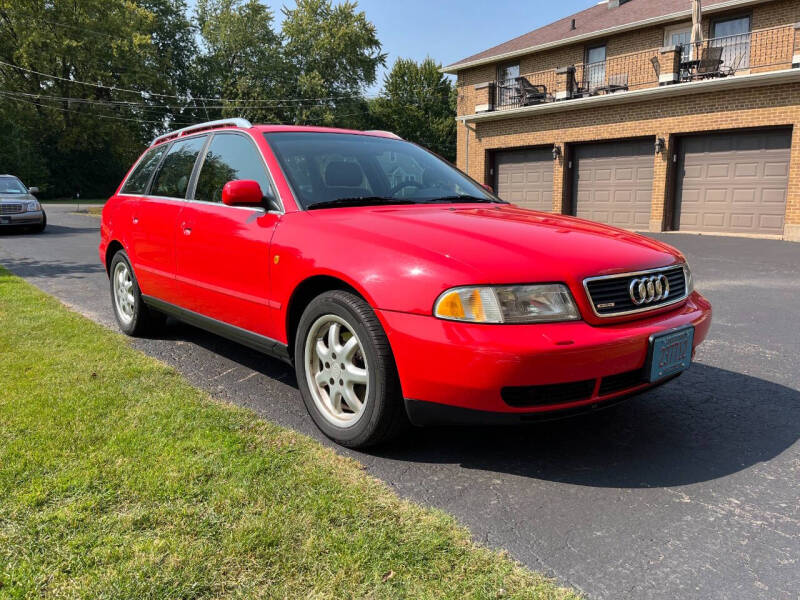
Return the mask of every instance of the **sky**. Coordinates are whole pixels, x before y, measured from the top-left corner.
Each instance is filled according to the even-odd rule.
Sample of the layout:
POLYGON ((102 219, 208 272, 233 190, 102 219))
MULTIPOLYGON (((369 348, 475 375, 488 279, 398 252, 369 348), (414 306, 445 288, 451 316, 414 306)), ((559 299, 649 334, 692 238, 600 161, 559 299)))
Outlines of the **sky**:
MULTIPOLYGON (((375 26, 387 58, 387 69, 399 58, 410 58, 420 61, 429 56, 444 66, 596 4, 597 0, 392 0, 358 0, 358 6, 375 26)), ((281 17, 281 6, 294 7, 294 0, 268 1, 263 2, 271 7, 278 22, 281 17)), ((377 83, 374 92, 382 85, 383 76, 382 72, 377 83)))

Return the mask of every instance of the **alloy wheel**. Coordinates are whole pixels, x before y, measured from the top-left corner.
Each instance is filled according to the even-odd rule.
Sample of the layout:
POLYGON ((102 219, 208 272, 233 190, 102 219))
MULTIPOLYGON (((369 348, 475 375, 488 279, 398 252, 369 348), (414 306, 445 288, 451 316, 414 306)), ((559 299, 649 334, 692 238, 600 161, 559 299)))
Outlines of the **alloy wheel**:
POLYGON ((331 314, 327 314, 318 318, 309 330, 305 345, 305 370, 308 386, 314 401, 322 416, 330 423, 338 427, 349 427, 357 423, 364 413, 369 391, 369 367, 362 344, 352 327, 341 317, 331 314))

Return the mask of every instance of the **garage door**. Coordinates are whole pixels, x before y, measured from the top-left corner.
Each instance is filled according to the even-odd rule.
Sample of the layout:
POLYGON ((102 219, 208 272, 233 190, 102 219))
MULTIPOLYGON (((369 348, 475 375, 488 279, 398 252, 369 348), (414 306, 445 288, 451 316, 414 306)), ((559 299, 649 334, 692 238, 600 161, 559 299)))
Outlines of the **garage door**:
POLYGON ((645 230, 649 228, 653 182, 654 160, 654 143, 651 139, 577 146, 574 153, 573 209, 575 214, 579 217, 628 229, 645 230))
POLYGON ((495 165, 496 179, 495 188, 498 195, 503 199, 519 206, 531 209, 549 212, 553 211, 553 163, 552 150, 542 150, 506 151, 495 153, 495 165))
POLYGON ((686 137, 682 141, 676 201, 676 220, 678 229, 685 231, 782 235, 786 208, 791 140, 791 132, 784 130, 767 131, 686 137))

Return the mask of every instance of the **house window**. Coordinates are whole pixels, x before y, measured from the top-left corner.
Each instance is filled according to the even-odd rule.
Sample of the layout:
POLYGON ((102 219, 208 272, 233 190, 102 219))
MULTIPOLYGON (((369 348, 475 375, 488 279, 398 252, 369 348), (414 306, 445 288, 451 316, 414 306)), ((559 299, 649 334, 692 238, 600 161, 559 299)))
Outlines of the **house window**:
POLYGON ((603 86, 605 82, 606 68, 606 45, 587 48, 586 57, 586 62, 584 76, 585 85, 590 91, 603 86))
POLYGON ((714 21, 712 29, 712 37, 715 38, 744 35, 750 33, 751 22, 749 16, 714 21))
POLYGON ((503 81, 507 80, 514 79, 520 76, 520 70, 519 63, 509 63, 500 66, 498 70, 498 80, 503 81))
POLYGON ((683 23, 681 24, 672 26, 665 28, 665 36, 664 45, 668 47, 675 46, 681 49, 683 57, 692 57, 691 35, 692 27, 692 23, 683 23))
POLYGON ((723 48, 722 56, 723 64, 729 67, 733 66, 739 69, 749 68, 751 33, 751 20, 749 16, 741 16, 712 22, 710 46, 723 48))

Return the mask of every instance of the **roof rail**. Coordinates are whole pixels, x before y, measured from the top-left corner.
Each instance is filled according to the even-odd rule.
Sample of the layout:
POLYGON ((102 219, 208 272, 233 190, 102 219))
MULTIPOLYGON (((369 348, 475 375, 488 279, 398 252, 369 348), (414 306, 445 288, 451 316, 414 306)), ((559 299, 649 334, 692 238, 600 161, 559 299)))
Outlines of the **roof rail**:
POLYGON ((368 130, 363 133, 369 134, 387 136, 395 139, 402 140, 403 138, 396 134, 390 131, 380 130, 368 130))
POLYGON ((230 118, 200 123, 170 132, 157 137, 153 140, 152 145, 186 135, 190 133, 227 126, 231 126, 243 128, 251 128, 252 124, 248 120, 241 118, 230 118))

